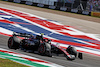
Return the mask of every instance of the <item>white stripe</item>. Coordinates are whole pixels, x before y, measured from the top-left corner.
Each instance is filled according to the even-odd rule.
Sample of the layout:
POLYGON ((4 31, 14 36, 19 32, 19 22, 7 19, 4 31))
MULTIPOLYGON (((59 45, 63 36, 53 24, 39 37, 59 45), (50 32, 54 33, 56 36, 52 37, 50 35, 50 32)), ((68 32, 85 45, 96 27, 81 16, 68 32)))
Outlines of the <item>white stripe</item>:
MULTIPOLYGON (((100 41, 99 37, 98 39, 95 35, 85 33, 75 29, 70 27, 65 27, 68 28, 79 33, 76 34, 81 33, 80 35, 85 35, 89 37, 93 38, 100 41)), ((58 34, 58 32, 55 31, 48 28, 42 26, 35 23, 33 23, 30 21, 20 17, 12 14, 11 15, 18 17, 27 21, 38 26, 48 30, 53 32, 57 34, 58 34)), ((41 19, 46 20, 48 19, 41 17, 28 13, 16 10, 16 11, 21 12, 29 15, 25 15, 28 16, 34 16, 41 19)), ((59 25, 64 25, 53 21, 49 21, 51 22, 59 25)), ((10 14, 10 13, 3 11, 4 12, 8 14, 10 14)), ((8 9, 5 7, 0 7, 3 8, 8 9)), ((62 35, 64 34, 59 33, 60 34, 62 35)), ((10 10, 12 10, 11 8, 10 10)), ((24 14, 23 16, 25 16, 24 14)), ((71 34, 70 32, 69 34, 71 34)), ((1 11, 2 11, 2 10, 1 9, 1 11)))
POLYGON ((75 35, 84 35, 89 37, 100 41, 100 38, 98 38, 95 36, 99 34, 93 34, 85 33, 75 29, 70 27, 65 27, 71 30, 75 31, 75 33, 70 33, 68 34, 75 35))
POLYGON ((90 45, 95 46, 99 46, 91 43, 90 43, 80 40, 73 39, 76 41, 84 43, 90 45))
MULTIPOLYGON (((100 55, 100 50, 98 49, 91 48, 87 47, 81 47, 73 46, 78 50, 79 50, 91 53, 95 54, 100 55)), ((51 43, 53 44, 57 45, 56 44, 63 47, 68 47, 70 45, 60 43, 54 42, 51 43)))
MULTIPOLYGON (((71 30, 76 31, 74 32, 69 32, 69 34, 76 35, 76 34, 80 35, 85 35, 91 38, 93 38, 100 41, 100 39, 95 36, 96 35, 85 33, 70 27, 65 27, 71 30), (78 34, 78 33, 79 33, 80 34, 78 34)), ((40 25, 32 22, 28 20, 18 16, 12 14, 7 12, 3 11, 4 12, 8 14, 10 14, 17 17, 22 19, 34 25, 36 25, 43 28, 48 30, 54 33, 64 35, 60 33, 50 29, 46 27, 40 25)), ((41 17, 34 15, 33 15, 29 13, 24 12, 16 10, 16 11, 21 12, 27 14, 29 15, 27 16, 32 16, 30 17, 34 16, 44 20, 48 20, 45 18, 41 17)), ((64 25, 53 21, 49 21, 56 24, 62 25, 64 25)), ((66 31, 68 32, 67 29, 66 31)), ((5 8, 5 7, 4 6, 4 8, 5 8)), ((7 9, 7 8, 6 7, 6 9, 7 9)), ((11 10, 12 10, 12 9, 11 8, 11 10)), ((3 10, 0 10, 1 11, 3 10)), ((25 16, 25 15, 24 14, 24 16, 25 16)))
MULTIPOLYGON (((37 24, 25 19, 15 15, 12 15, 17 17, 25 20, 32 24, 36 25, 45 29, 49 30, 53 32, 57 33, 59 32, 56 32, 52 30, 42 26, 37 24)), ((88 34, 84 33, 72 28, 69 29, 71 29, 78 32, 83 33, 80 35, 85 35, 89 37, 93 38, 100 41, 100 39, 97 38, 93 35, 88 34)), ((28 13, 25 13, 31 15, 29 16, 34 16, 45 20, 45 18, 40 17, 33 15, 32 15, 28 13)), ((82 49, 85 50, 87 51, 85 52, 89 51, 86 49, 82 49)), ((2 11, 6 13, 8 12, 2 11)), ((23 13, 24 13, 26 12, 21 12, 23 13)), ((18 11, 20 12, 22 11, 18 11)), ((9 12, 8 14, 10 14, 9 12)), ((67 28, 69 28, 68 26, 67 28)), ((55 23, 56 23, 56 22, 55 21, 55 23)), ((61 33, 59 33, 59 34, 60 34, 61 33)), ((91 50, 90 49, 90 51, 91 51, 91 50)), ((95 53, 95 52, 94 51, 94 53, 95 53)))
MULTIPOLYGON (((57 32, 48 28, 43 26, 31 21, 26 19, 12 14, 4 11, 0 10, 1 11, 11 15, 17 17, 26 21, 32 24, 40 27, 50 31, 57 34, 64 35, 62 34, 57 32)), ((37 17, 41 19, 44 19, 45 21, 45 18, 42 18, 38 16, 35 17, 37 17)), ((30 17, 34 16, 35 15, 30 14, 29 13, 30 17)), ((24 13, 26 12, 21 12, 23 13, 24 13)), ((20 12, 22 11, 18 11, 20 12)), ((26 14, 28 14, 27 12, 26 14)), ((16 11, 17 11, 17 10, 16 9, 16 11)))
POLYGON ((42 22, 45 24, 49 27, 48 23, 47 25, 46 23, 47 22, 42 22))
POLYGON ((8 30, 1 27, 0 28, 0 32, 12 35, 13 33, 13 31, 8 30))
MULTIPOLYGON (((51 67, 55 67, 58 66, 58 67, 65 67, 57 64, 53 63, 44 60, 46 60, 38 59, 39 58, 31 57, 31 56, 23 55, 23 54, 13 54, 13 53, 7 53, 11 55, 13 55, 18 57, 25 57, 25 58, 36 59, 36 60, 41 60, 49 63, 43 63, 43 62, 35 62, 35 63, 43 64, 43 65, 51 66, 51 67), (56 65, 56 66, 55 66, 56 65)), ((2 57, 4 56, 4 57, 16 58, 16 59, 27 60, 22 58, 10 57, 10 56, 4 56, 4 55, 0 55, 2 57)), ((5 51, 13 52, 9 50, 3 49, 1 47, 0 50, 5 50, 5 51)))

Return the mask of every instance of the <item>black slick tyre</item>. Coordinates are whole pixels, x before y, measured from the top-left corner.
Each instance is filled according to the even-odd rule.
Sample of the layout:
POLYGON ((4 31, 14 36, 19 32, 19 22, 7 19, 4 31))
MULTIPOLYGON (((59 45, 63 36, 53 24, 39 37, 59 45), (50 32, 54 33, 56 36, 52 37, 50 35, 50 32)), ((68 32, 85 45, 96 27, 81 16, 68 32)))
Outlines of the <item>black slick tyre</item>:
POLYGON ((47 56, 52 57, 51 50, 48 50, 48 48, 45 43, 44 43, 40 45, 38 49, 38 53, 41 55, 46 55, 47 56))
POLYGON ((14 38, 15 37, 10 37, 8 40, 8 48, 13 49, 18 49, 19 47, 19 43, 16 42, 14 38))
POLYGON ((77 55, 77 51, 74 47, 70 46, 65 50, 70 54, 73 55, 76 57, 77 55))
POLYGON ((46 50, 46 46, 43 44, 41 44, 38 49, 38 53, 41 55, 45 55, 46 50))

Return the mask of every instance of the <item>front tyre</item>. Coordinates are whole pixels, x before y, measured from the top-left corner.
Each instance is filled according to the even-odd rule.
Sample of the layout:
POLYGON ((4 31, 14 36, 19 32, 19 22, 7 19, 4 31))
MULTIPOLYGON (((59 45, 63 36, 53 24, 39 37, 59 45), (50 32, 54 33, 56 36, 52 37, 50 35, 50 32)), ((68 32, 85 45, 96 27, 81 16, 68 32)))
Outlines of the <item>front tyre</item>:
POLYGON ((74 55, 76 58, 77 54, 77 51, 74 47, 70 46, 68 46, 68 48, 66 50, 69 54, 74 55))

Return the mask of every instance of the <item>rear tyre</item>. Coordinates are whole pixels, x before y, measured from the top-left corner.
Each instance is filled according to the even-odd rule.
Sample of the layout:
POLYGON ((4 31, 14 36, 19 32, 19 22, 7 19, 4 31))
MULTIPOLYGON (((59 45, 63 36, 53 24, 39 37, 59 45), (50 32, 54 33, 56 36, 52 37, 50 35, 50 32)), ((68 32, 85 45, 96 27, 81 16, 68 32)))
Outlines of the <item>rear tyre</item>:
POLYGON ((8 48, 12 49, 13 47, 12 48, 13 44, 13 37, 10 37, 8 40, 8 48))
POLYGON ((45 55, 46 51, 46 46, 43 44, 41 44, 38 49, 38 53, 41 55, 45 55))
POLYGON ((51 50, 50 48, 49 50, 45 43, 44 43, 40 45, 38 49, 38 53, 41 55, 46 55, 50 57, 52 57, 51 50))
POLYGON ((8 48, 13 49, 18 49, 19 47, 19 43, 15 41, 15 38, 14 37, 10 37, 8 40, 8 48))

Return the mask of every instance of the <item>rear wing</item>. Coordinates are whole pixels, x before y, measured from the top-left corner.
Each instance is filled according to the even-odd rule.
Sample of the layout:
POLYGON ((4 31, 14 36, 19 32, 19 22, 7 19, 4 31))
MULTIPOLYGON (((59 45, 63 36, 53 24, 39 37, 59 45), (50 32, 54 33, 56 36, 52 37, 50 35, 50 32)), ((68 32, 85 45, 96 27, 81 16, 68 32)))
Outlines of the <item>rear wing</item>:
POLYGON ((17 32, 13 32, 13 36, 25 37, 27 37, 28 38, 34 36, 32 34, 22 33, 17 32))

